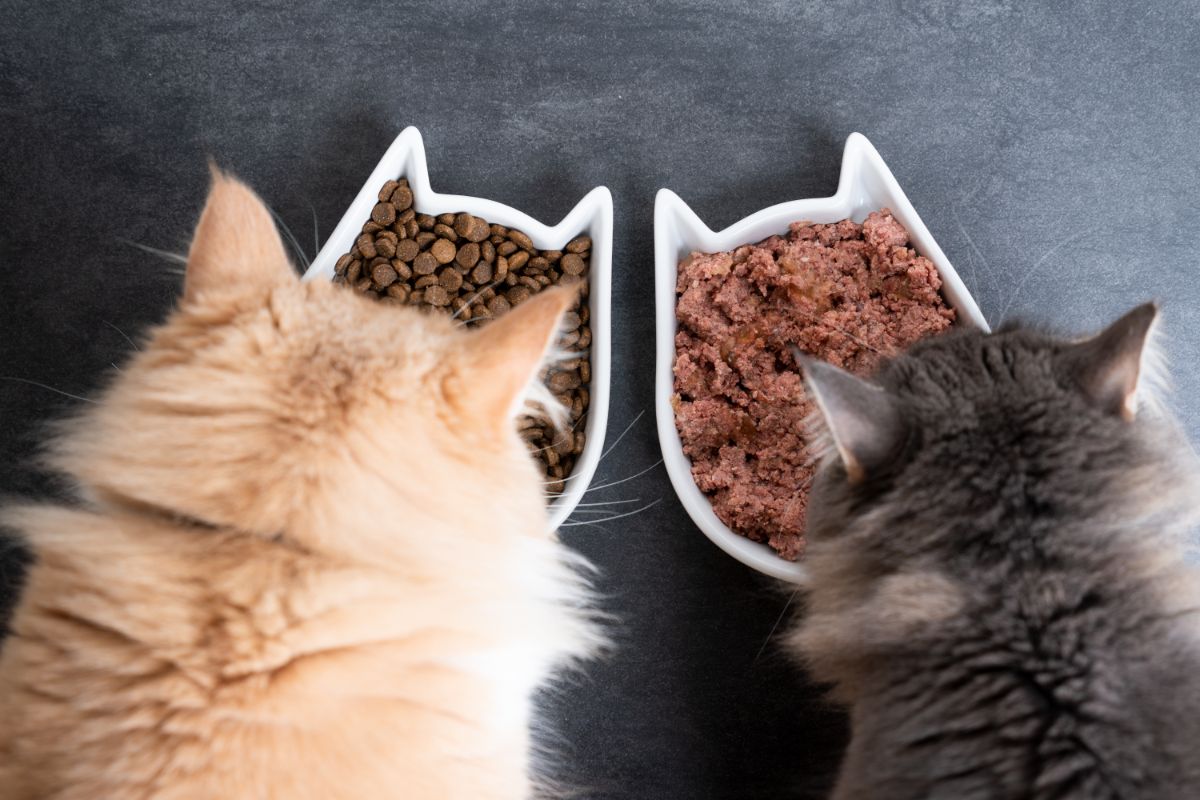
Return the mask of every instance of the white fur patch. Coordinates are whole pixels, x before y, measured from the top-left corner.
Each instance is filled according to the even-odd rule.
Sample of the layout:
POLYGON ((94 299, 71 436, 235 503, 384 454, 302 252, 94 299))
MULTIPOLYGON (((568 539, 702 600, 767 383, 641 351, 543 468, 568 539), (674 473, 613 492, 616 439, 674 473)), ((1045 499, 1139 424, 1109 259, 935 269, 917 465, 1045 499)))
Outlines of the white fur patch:
POLYGON ((802 423, 803 433, 807 447, 807 457, 810 462, 817 465, 823 465, 829 460, 838 455, 836 443, 819 405, 814 402, 814 408, 805 418, 802 423))
POLYGON ((523 539, 516 542, 521 585, 527 593, 529 621, 520 640, 444 661, 447 665, 471 674, 492 685, 493 704, 486 719, 497 730, 523 729, 528 726, 534 690, 548 681, 557 667, 572 667, 606 647, 607 642, 595 624, 591 590, 583 574, 595 569, 582 557, 552 540, 523 539))
POLYGON ((547 352, 541 363, 536 377, 530 381, 522 400, 520 413, 529 416, 548 419, 557 430, 564 430, 568 424, 568 411, 555 397, 546 384, 543 377, 548 369, 552 368, 563 362, 580 357, 578 353, 572 353, 560 347, 556 342, 547 352))
POLYGON ((1141 354, 1137 387, 1131 399, 1132 406, 1129 410, 1135 414, 1144 411, 1158 418, 1169 416, 1165 397, 1172 387, 1168 358, 1164 347, 1166 338, 1161 325, 1161 313, 1154 320, 1149 328, 1141 354))

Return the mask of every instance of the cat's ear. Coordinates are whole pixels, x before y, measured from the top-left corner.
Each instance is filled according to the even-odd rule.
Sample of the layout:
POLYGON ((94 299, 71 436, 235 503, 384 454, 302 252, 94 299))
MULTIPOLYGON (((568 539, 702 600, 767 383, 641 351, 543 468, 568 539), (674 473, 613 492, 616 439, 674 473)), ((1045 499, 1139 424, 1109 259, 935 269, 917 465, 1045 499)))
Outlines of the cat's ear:
POLYGON ((461 404, 469 405, 474 412, 498 426, 508 425, 521 407, 531 385, 559 335, 561 319, 578 297, 578 288, 554 287, 541 292, 469 336, 467 347, 467 368, 469 372, 460 388, 463 396, 455 399, 461 404))
POLYGON ((1069 367, 1085 397, 1093 404, 1108 413, 1132 420, 1137 413, 1139 384, 1144 378, 1144 366, 1153 328, 1159 314, 1155 303, 1146 303, 1131 310, 1099 334, 1069 347, 1066 355, 1069 367))
POLYGON ((884 389, 830 364, 796 353, 796 357, 802 368, 810 396, 814 398, 828 433, 845 469, 849 481, 853 484, 860 483, 886 465, 906 438, 905 423, 895 401, 884 389))
POLYGON ((236 179, 221 172, 214 165, 210 193, 195 232, 188 256, 185 281, 185 298, 193 299, 202 292, 269 289, 298 279, 290 264, 270 212, 253 191, 236 179))

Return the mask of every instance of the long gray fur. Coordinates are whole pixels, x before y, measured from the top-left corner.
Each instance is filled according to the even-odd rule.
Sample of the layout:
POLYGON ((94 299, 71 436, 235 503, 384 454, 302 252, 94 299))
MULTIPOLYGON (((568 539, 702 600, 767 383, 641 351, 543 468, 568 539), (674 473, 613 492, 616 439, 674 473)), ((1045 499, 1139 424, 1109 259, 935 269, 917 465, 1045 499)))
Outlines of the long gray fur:
POLYGON ((1197 479, 1192 457, 1170 421, 1145 412, 1130 421, 1095 401, 1078 377, 1079 344, 1015 326, 992 336, 963 331, 928 341, 884 366, 875 378, 901 410, 907 428, 898 454, 854 484, 835 458, 818 475, 811 500, 809 559, 814 580, 807 619, 793 640, 820 678, 837 684, 836 695, 851 706, 852 737, 835 798, 1158 798, 1200 798, 1200 589, 1183 556, 1183 534, 1197 518, 1197 479))

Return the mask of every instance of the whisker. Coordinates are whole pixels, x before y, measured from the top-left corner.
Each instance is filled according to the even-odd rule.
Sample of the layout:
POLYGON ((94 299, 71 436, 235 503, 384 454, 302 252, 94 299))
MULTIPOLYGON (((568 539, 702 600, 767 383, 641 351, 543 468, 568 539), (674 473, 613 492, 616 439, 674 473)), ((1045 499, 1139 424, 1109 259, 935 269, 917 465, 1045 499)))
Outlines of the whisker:
POLYGON ((458 322, 458 327, 464 327, 469 325, 473 323, 484 321, 492 319, 492 317, 474 317, 458 322))
POLYGON ((12 381, 26 384, 45 389, 72 399, 93 404, 98 404, 98 401, 70 393, 36 381, 12 376, 0 376, 0 380, 12 381))
MULTIPOLYGON (((625 518, 641 513, 653 507, 659 503, 662 498, 657 498, 644 506, 631 511, 607 517, 597 521, 606 523, 625 518)), ((571 527, 582 524, 589 524, 583 521, 573 522, 569 521, 562 524, 560 527, 571 527)))
POLYGON ((612 452, 631 429, 642 417, 646 409, 642 409, 629 424, 606 450, 601 453, 600 460, 602 461, 608 454, 612 452))
MULTIPOLYGON (((529 451, 532 453, 539 453, 550 449, 554 447, 558 444, 564 441, 564 437, 560 437, 549 444, 547 446, 529 451)), ((579 424, 585 420, 586 417, 582 416, 574 422, 564 433, 572 432, 577 428, 579 424)))
POLYGON ((649 472, 663 463, 663 459, 660 458, 650 466, 632 475, 625 478, 607 483, 589 487, 588 492, 605 489, 628 482, 649 472))
POLYGON ((952 215, 961 233, 966 240, 974 256, 969 258, 968 262, 971 268, 972 276, 972 281, 978 291, 980 285, 974 262, 974 257, 978 257, 984 269, 984 273, 989 276, 989 285, 995 290, 995 282, 990 268, 985 257, 961 221, 958 215, 957 209, 952 209, 952 215))
POLYGON ((578 473, 573 472, 572 474, 560 479, 551 479, 543 481, 543 485, 548 485, 556 483, 560 480, 565 483, 570 481, 576 478, 578 473))
POLYGON ((141 349, 133 339, 122 330, 114 324, 106 320, 102 320, 102 323, 110 327, 118 333, 136 350, 140 351, 141 349))
POLYGON ((572 527, 590 527, 598 529, 605 533, 610 533, 610 531, 595 521, 576 521, 572 523, 572 527))
MULTIPOLYGON (((468 299, 462 307, 451 316, 451 319, 456 319, 463 309, 468 307, 486 291, 490 288, 493 288, 503 282, 503 278, 492 282, 480 289, 468 299)), ((477 318, 472 318, 471 320, 467 320, 467 322, 472 321, 477 318)))
POLYGON ((580 508, 592 506, 603 506, 636 503, 641 501, 640 497, 632 499, 604 501, 600 501, 585 503, 580 503, 575 507, 580 508))
POLYGON ((309 200, 304 201, 309 205, 312 215, 314 244, 314 259, 321 250, 318 230, 318 224, 317 213, 314 206, 309 200))
POLYGON ((269 211, 293 248, 306 270, 310 264, 309 260, 303 250, 297 239, 280 215, 274 209, 268 208, 269 211))
POLYGON ((148 253, 158 256, 168 261, 185 265, 187 264, 187 256, 182 254, 174 253, 143 244, 121 237, 117 237, 117 241, 136 248, 148 253))
POLYGON ((998 318, 999 323, 1003 323, 1012 304, 1019 294, 1027 281, 1050 256, 1061 248, 1090 234, 1091 230, 1085 230, 1077 233, 1060 241, 1053 246, 1035 263, 1029 268, 1017 283, 1010 295, 998 318))
POLYGON ((838 332, 865 348, 885 357, 892 355, 892 353, 883 351, 873 346, 850 332, 819 318, 818 315, 801 310, 802 313, 807 313, 809 318, 822 325, 838 332))
POLYGON ((790 607, 795 599, 799 590, 795 590, 788 599, 771 629, 755 656, 751 663, 751 667, 756 663, 762 655, 782 621, 787 611, 790 607))

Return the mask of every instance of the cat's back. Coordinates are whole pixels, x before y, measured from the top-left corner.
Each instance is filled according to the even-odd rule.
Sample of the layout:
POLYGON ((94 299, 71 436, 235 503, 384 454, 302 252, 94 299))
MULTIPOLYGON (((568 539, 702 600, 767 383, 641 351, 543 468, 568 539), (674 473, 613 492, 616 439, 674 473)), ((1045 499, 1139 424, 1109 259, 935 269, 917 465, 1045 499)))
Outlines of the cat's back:
POLYGON ((1091 800, 1125 798, 1168 800, 1200 797, 1200 767, 1194 756, 1200 746, 1200 586, 1199 573, 1172 555, 1131 548, 1105 570, 1038 568, 1010 572, 1007 585, 980 592, 953 621, 893 652, 865 687, 855 718, 856 738, 840 797, 976 798, 980 800, 1091 800))
MULTIPOLYGON (((10 510, 6 521, 30 540, 36 556, 0 657, 0 795, 7 800, 49 800, 200 797, 311 798, 385 797, 380 770, 430 784, 422 796, 440 796, 435 776, 406 761, 422 751, 413 745, 413 728, 437 736, 446 723, 435 713, 422 714, 416 692, 427 702, 449 688, 405 674, 413 652, 397 643, 406 641, 403 586, 362 568, 340 565, 270 542, 138 515, 120 516, 45 507, 10 510)), ((454 690, 470 703, 471 689, 455 684, 454 690)), ((471 783, 460 773, 458 786, 471 783)))

